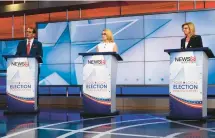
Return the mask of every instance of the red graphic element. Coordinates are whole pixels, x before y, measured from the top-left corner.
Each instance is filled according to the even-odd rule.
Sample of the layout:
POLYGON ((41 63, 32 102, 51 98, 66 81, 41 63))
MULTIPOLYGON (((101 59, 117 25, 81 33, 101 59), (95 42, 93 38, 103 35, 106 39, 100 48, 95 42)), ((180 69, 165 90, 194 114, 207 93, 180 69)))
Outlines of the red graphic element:
POLYGON ((170 96, 181 103, 193 108, 202 108, 202 104, 195 104, 187 103, 183 101, 172 95, 170 95, 170 96))
POLYGON ((111 102, 103 101, 99 101, 90 96, 86 94, 84 94, 85 96, 94 101, 101 104, 107 105, 111 105, 111 102))
POLYGON ((30 104, 34 104, 36 102, 32 100, 27 101, 29 100, 27 100, 21 99, 12 95, 8 93, 7 94, 7 95, 19 101, 30 104))
POLYGON ((192 57, 191 55, 190 60, 191 62, 195 62, 196 61, 196 57, 192 57))

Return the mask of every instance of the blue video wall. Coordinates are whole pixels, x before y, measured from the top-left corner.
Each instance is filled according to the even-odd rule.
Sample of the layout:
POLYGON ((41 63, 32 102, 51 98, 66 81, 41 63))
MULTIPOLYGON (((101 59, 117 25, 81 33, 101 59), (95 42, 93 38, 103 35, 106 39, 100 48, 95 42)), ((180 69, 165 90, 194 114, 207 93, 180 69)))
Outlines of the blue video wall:
MULTIPOLYGON (((202 36, 204 47, 210 47, 214 53, 215 51, 214 39, 215 37, 215 30, 213 28, 215 24, 215 10, 209 11, 187 12, 177 13, 159 14, 121 17, 85 20, 48 23, 38 23, 38 39, 43 43, 44 55, 44 63, 42 66, 42 71, 40 83, 42 85, 82 85, 82 58, 77 54, 84 52, 95 52, 97 44, 101 42, 102 29, 108 28, 112 30, 116 44, 118 45, 119 53, 125 61, 119 62, 117 76, 117 85, 159 85, 168 84, 169 64, 169 55, 163 51, 166 49, 180 48, 180 42, 184 35, 180 26, 185 22, 192 21, 196 26, 196 33, 202 36), (132 73, 127 73, 132 71, 132 73)), ((209 60, 209 84, 215 84, 215 60, 209 60)))
MULTIPOLYGON (((71 21, 60 22, 40 23, 37 24, 38 34, 38 39, 43 45, 43 49, 44 53, 43 62, 41 66, 40 81, 40 85, 82 85, 82 69, 83 65, 82 58, 78 53, 91 52, 95 52, 97 46, 101 41, 102 36, 101 35, 103 29, 108 28, 112 30, 115 41, 118 46, 119 53, 124 60, 118 64, 117 81, 117 85, 167 85, 169 82, 169 55, 163 51, 166 49, 171 49, 180 48, 180 44, 181 40, 184 36, 181 26, 184 22, 188 22, 190 21, 194 23, 196 27, 196 33, 202 36, 204 47, 210 47, 215 54, 215 29, 213 29, 215 25, 215 10, 211 10, 209 11, 204 11, 186 12, 161 14, 145 15, 122 17, 107 18, 87 20, 71 21)), ((1 50, 1 54, 14 54, 19 40, 15 41, 0 41, 1 50)), ((209 84, 215 84, 215 59, 210 59, 209 64, 209 76, 208 80, 209 84)), ((0 57, 0 69, 5 69, 5 63, 4 59, 0 57)), ((164 93, 162 90, 161 94, 168 94, 165 87, 164 93)))

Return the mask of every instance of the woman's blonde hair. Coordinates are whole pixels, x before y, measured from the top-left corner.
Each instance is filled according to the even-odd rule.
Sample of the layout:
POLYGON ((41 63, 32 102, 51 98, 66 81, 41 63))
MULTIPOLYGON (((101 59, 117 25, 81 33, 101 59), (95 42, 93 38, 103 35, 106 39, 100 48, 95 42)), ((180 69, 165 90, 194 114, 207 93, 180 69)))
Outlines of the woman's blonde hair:
POLYGON ((191 36, 195 35, 195 25, 191 22, 187 22, 182 25, 182 30, 184 26, 187 25, 189 27, 191 36))
POLYGON ((108 42, 114 42, 113 34, 112 33, 110 29, 104 29, 103 31, 105 32, 107 39, 108 42))

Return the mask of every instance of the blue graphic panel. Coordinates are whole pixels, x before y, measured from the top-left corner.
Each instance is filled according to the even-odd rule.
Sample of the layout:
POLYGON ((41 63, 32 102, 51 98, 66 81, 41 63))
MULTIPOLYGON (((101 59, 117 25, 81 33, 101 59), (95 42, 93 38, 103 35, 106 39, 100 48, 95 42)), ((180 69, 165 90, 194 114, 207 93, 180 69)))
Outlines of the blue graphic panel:
POLYGON ((52 46, 48 46, 45 44, 43 44, 43 64, 57 64, 68 63, 69 65, 70 61, 70 53, 71 43, 58 43, 52 46))
MULTIPOLYGON (((5 136, 5 135, 7 132, 7 124, 3 121, 1 121, 0 124, 0 135, 1 137, 5 136)), ((2 118, 2 120, 3 120, 3 119, 2 118)))
POLYGON ((211 28, 214 28, 215 24, 215 11, 213 10, 210 11, 205 11, 191 12, 187 12, 186 15, 186 21, 189 22, 193 22, 195 25, 196 30, 196 34, 202 35, 207 34, 215 34, 215 30, 211 28))
POLYGON ((110 29, 113 33, 114 38, 117 39, 137 39, 144 38, 143 21, 143 16, 132 16, 130 17, 126 17, 110 18, 106 19, 106 28, 110 29))
POLYGON ((40 80, 39 84, 42 85, 69 85, 71 84, 70 79, 70 71, 71 65, 69 64, 54 64, 50 65, 52 64, 46 65, 48 64, 42 64, 40 70, 40 80))
POLYGON ((39 87, 39 93, 40 95, 45 94, 50 94, 50 88, 48 87, 39 87))
POLYGON ((214 42, 215 38, 215 35, 203 35, 202 38, 203 46, 205 47, 209 47, 212 51, 215 55, 215 40, 214 42))
POLYGON ((181 26, 185 21, 185 13, 170 13, 168 14, 162 14, 148 15, 144 16, 144 26, 145 36, 148 37, 160 37, 179 36, 183 36, 183 32, 182 31, 181 26))
POLYGON ((0 94, 5 94, 6 92, 6 77, 0 77, 0 94))
MULTIPOLYGON (((118 40, 115 40, 116 45, 117 43, 118 48, 118 52, 122 57, 124 61, 144 61, 144 39, 122 39, 118 40)), ((71 63, 82 63, 82 57, 78 55, 79 53, 92 52, 96 52, 96 49, 97 45, 101 42, 95 41, 93 42, 91 41, 87 42, 83 42, 71 43, 71 63)))
POLYGON ((3 72, 5 73, 0 73, 0 77, 6 77, 6 70, 2 71, 3 72))
POLYGON ((71 56, 71 63, 82 63, 82 57, 77 54, 81 53, 92 52, 96 52, 96 47, 99 42, 93 41, 95 42, 89 41, 87 42, 81 42, 71 43, 71 52, 70 50, 71 56))
POLYGON ((71 43, 72 42, 79 42, 92 41, 96 41, 101 40, 102 36, 102 32, 105 28, 105 19, 93 19, 95 20, 91 20, 73 21, 69 22, 70 34, 71 43))
POLYGON ((1 62, 0 67, 1 70, 6 70, 6 62, 4 58, 1 56, 4 55, 4 51, 6 51, 7 47, 5 42, 0 42, 0 64, 1 62))
POLYGON ((165 38, 151 38, 145 39, 145 61, 156 61, 169 60, 170 56, 169 57, 168 53, 164 52, 165 49, 179 49, 182 37, 167 37, 165 38))
POLYGON ((83 83, 83 64, 79 64, 75 63, 77 64, 71 64, 71 73, 70 71, 71 79, 71 84, 74 85, 82 85, 83 83))
POLYGON ((118 48, 118 52, 121 56, 123 58, 123 62, 132 61, 144 61, 144 53, 145 49, 144 48, 145 40, 143 39, 125 39, 121 40, 115 40, 115 41, 117 44, 118 48))
POLYGON ((6 49, 4 49, 3 54, 6 55, 4 54, 10 55, 14 55, 16 53, 16 49, 20 40, 11 40, 9 41, 2 41, 2 43, 5 43, 6 47, 6 49))
POLYGON ((81 88, 79 87, 69 87, 68 90, 68 94, 80 94, 81 90, 81 88))
POLYGON ((51 94, 65 94, 66 97, 66 87, 51 87, 50 90, 51 94))
POLYGON ((71 42, 70 35, 70 27, 68 22, 67 25, 63 32, 59 38, 57 42, 57 44, 62 43, 70 43, 71 42))
MULTIPOLYGON (((169 95, 169 87, 168 85, 166 86, 141 86, 137 87, 139 86, 135 87, 136 86, 130 87, 129 86, 127 87, 123 86, 122 89, 122 94, 123 94, 127 95, 125 94, 138 95, 169 95)), ((208 89, 208 95, 215 95, 214 90, 215 92, 215 87, 213 86, 209 86, 208 89)))
POLYGON ((208 63, 208 84, 215 84, 215 59, 210 59, 208 63))
MULTIPOLYGON (((213 29, 215 24, 215 10, 208 11, 188 12, 147 15, 97 19, 88 20, 72 21, 45 23, 38 23, 38 40, 42 42, 44 54, 43 61, 44 62, 41 66, 40 81, 40 85, 82 85, 83 65, 82 57, 78 55, 79 53, 90 52, 96 52, 96 47, 101 41, 103 29, 108 28, 112 30, 116 44, 117 44, 119 53, 124 60, 118 65, 117 84, 124 85, 122 84, 131 85, 143 85, 148 84, 153 85, 168 84, 168 70, 169 66, 168 62, 170 58, 168 54, 164 52, 164 49, 171 49, 180 48, 181 39, 184 35, 180 26, 186 21, 192 21, 196 27, 196 33, 201 35, 202 37, 204 47, 210 47, 215 54, 215 30, 213 29), (126 73, 133 70, 132 74, 126 73)), ((0 70, 6 70, 6 63, 2 56, 8 54, 15 54, 19 40, 11 40, 9 41, 0 41, 0 70)), ((209 84, 215 84, 215 63, 213 59, 209 61, 209 84)))
POLYGON ((125 94, 138 95, 144 94, 147 95, 158 95, 156 94, 165 95, 165 94, 168 95, 169 93, 169 87, 167 86, 148 86, 146 87, 122 87, 122 94, 123 94, 127 95, 125 94))
POLYGON ((6 70, 6 62, 4 58, 3 59, 2 55, 14 55, 16 52, 17 47, 19 42, 19 40, 10 40, 8 41, 0 41, 0 70, 6 70))
POLYGON ((156 62, 145 62, 145 84, 151 85, 168 84, 169 82, 169 68, 170 62, 168 61, 158 61, 156 62))
MULTIPOLYGON (((62 35, 66 35, 64 34, 67 33, 68 27, 68 22, 58 22, 56 23, 45 23, 47 24, 42 23, 42 25, 38 24, 38 40, 44 44, 46 44, 48 46, 52 46, 56 44, 59 40, 62 35)), ((68 41, 68 39, 64 39, 66 40, 64 41, 63 42, 70 42, 70 40, 68 41)), ((61 41, 62 42, 62 38, 61 41)))
POLYGON ((144 74, 145 67, 145 63, 143 62, 121 62, 123 63, 118 63, 117 78, 117 82, 115 82, 119 85, 140 85, 144 84, 144 78, 145 72, 144 74))

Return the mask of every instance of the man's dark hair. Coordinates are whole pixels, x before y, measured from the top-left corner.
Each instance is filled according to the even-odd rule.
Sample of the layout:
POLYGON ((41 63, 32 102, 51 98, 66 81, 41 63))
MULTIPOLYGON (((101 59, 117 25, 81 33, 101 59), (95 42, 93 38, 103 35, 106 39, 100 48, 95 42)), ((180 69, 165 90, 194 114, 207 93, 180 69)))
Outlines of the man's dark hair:
POLYGON ((33 27, 29 27, 27 28, 32 29, 34 34, 38 33, 37 32, 35 28, 33 27))

